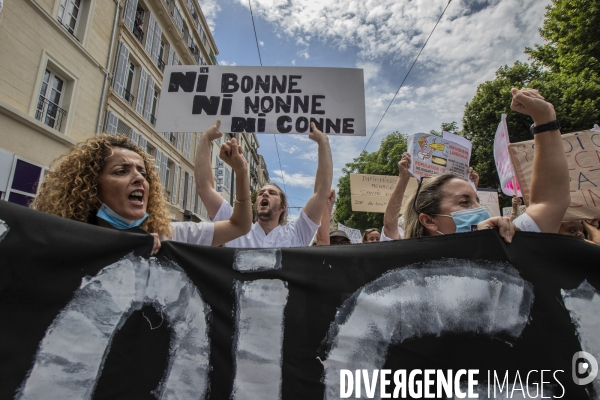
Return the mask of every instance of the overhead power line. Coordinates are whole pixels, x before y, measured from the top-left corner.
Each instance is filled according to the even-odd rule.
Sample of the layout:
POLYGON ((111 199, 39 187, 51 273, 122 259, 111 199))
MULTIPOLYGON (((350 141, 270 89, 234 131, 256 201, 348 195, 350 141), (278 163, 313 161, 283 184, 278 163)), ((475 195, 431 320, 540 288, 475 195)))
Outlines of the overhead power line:
POLYGON ((413 68, 436 28, 446 11, 452 0, 449 0, 447 4, 436 23, 418 54, 412 64, 401 83, 397 91, 390 102, 387 107, 374 130, 370 136, 367 142, 361 152, 365 150, 370 141, 377 130, 379 126, 399 92, 403 86, 408 76, 413 68))
MULTIPOLYGON (((253 15, 251 4, 251 0, 248 0, 253 26, 255 38, 260 65, 263 66, 260 51, 259 42, 257 36, 254 18, 253 15)), ((273 134, 273 136, 276 146, 276 150, 279 164, 281 173, 281 177, 284 188, 284 192, 288 193, 287 192, 284 176, 279 153, 278 145, 275 134, 273 134)))

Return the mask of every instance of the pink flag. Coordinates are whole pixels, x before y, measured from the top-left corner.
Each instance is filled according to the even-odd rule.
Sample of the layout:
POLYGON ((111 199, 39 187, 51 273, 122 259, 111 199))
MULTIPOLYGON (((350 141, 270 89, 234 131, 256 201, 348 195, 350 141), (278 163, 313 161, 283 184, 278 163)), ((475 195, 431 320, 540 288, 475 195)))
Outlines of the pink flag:
POLYGON ((512 166, 508 150, 509 139, 506 121, 506 114, 502 114, 502 118, 499 124, 495 135, 494 144, 494 158, 501 185, 502 191, 505 195, 513 196, 515 192, 515 186, 516 184, 517 196, 522 197, 520 187, 516 179, 512 166))

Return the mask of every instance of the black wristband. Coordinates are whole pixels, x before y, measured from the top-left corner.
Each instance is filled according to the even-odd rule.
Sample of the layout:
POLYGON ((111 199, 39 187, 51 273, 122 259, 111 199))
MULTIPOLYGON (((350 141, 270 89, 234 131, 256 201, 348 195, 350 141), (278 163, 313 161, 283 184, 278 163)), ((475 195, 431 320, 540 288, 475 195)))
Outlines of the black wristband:
POLYGON ((532 135, 548 131, 556 130, 560 129, 560 125, 558 120, 554 120, 544 124, 538 126, 532 125, 531 124, 530 131, 532 135))

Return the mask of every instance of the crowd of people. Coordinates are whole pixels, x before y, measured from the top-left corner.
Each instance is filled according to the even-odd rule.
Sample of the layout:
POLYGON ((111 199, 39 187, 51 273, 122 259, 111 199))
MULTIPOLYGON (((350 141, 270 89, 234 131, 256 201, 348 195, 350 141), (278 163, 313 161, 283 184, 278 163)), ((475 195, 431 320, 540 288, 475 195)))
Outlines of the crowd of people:
MULTIPOLYGON (((274 182, 263 185, 252 205, 248 176, 248 165, 235 138, 230 139, 221 146, 219 157, 236 173, 236 197, 231 205, 215 190, 210 157, 211 142, 222 136, 218 121, 201 134, 195 158, 194 173, 197 190, 212 222, 171 222, 167 213, 164 191, 152 160, 146 152, 123 136, 99 135, 76 146, 60 158, 42 184, 37 197, 31 206, 35 209, 82 222, 115 229, 143 228, 154 237, 153 255, 159 250, 163 239, 193 244, 242 248, 277 247, 301 247, 315 245, 351 244, 351 240, 343 230, 329 230, 336 195, 332 189, 333 165, 329 138, 312 123, 309 138, 318 144, 318 164, 313 194, 302 209, 298 218, 287 223, 288 204, 285 193, 274 182), (253 224, 253 208, 258 219, 253 224)), ((471 183, 456 175, 447 173, 420 180, 417 190, 406 199, 405 206, 401 209, 410 174, 411 156, 406 152, 398 163, 399 179, 388 203, 382 229, 369 228, 362 234, 362 243, 407 239, 424 236, 434 236, 496 228, 504 240, 509 244, 517 231, 560 233, 586 239, 592 243, 600 244, 599 219, 579 221, 562 221, 570 203, 568 167, 559 130, 551 127, 534 135, 535 148, 529 203, 524 213, 518 215, 520 200, 515 197, 511 217, 491 217, 480 203, 475 189, 478 179, 477 172, 470 170, 471 183)), ((540 128, 557 119, 554 109, 535 89, 512 89, 511 109, 530 116, 535 126, 540 128)))

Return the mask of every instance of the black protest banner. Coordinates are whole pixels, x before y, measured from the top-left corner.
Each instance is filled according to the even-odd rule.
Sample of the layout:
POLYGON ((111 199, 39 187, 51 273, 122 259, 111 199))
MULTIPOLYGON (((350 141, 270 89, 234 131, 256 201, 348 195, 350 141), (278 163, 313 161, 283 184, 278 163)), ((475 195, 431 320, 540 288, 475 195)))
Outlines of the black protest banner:
POLYGON ((314 122, 318 129, 327 134, 351 136, 366 136, 363 71, 359 69, 342 68, 207 66, 173 66, 166 67, 161 94, 161 100, 157 113, 156 130, 161 131, 197 131, 199 126, 208 128, 218 119, 222 121, 221 129, 227 132, 240 133, 309 134, 310 123, 314 122))
POLYGON ((380 398, 388 394, 400 398, 502 398, 542 396, 572 399, 598 398, 597 368, 600 308, 598 263, 600 248, 571 237, 547 234, 518 233, 512 244, 506 245, 494 230, 375 244, 292 249, 223 249, 164 242, 158 257, 148 259, 152 241, 149 235, 115 231, 55 217, 0 201, 0 355, 0 399, 102 399, 173 398, 184 399, 295 399, 380 398))

